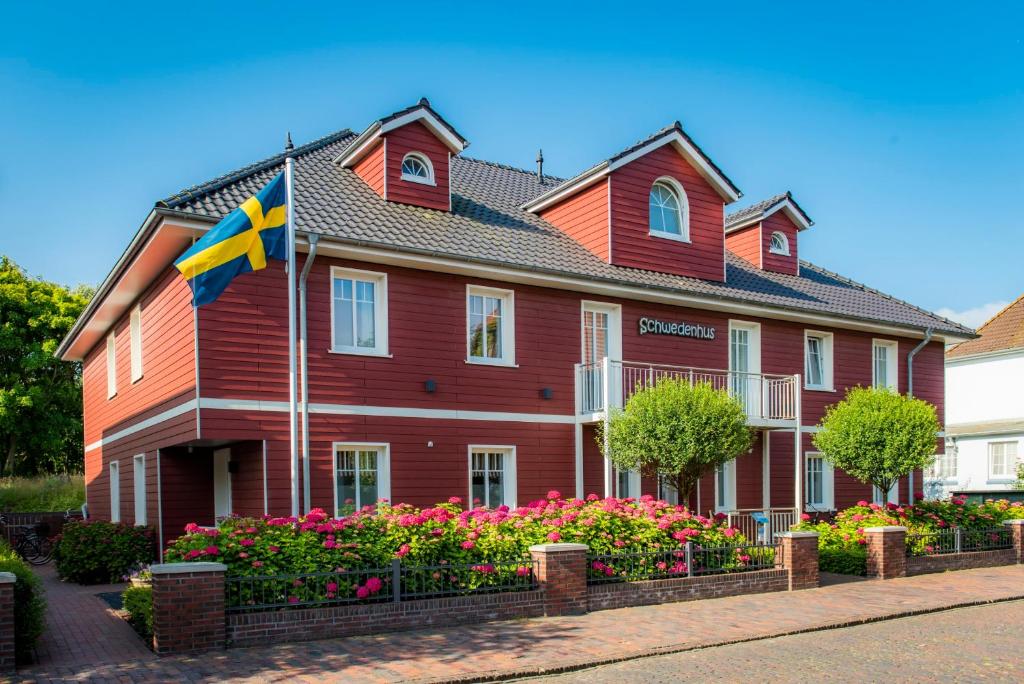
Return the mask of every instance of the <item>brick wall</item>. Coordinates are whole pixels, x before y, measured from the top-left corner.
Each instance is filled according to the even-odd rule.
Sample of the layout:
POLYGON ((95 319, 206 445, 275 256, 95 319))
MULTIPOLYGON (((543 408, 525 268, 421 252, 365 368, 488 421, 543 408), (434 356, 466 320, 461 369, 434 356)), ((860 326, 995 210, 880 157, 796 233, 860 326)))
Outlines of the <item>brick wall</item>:
POLYGON ((180 563, 155 565, 151 566, 154 610, 154 630, 153 645, 156 653, 162 655, 185 653, 196 653, 225 648, 225 594, 224 581, 226 566, 218 563, 180 563))
POLYGON ((741 573, 670 579, 593 585, 587 588, 587 606, 590 611, 602 610, 748 594, 787 591, 789 583, 789 572, 784 568, 741 573))
POLYGON ((867 542, 867 576, 882 579, 888 579, 906 576, 906 548, 905 543, 907 528, 898 526, 874 527, 864 529, 867 542))
POLYGON ((1016 564, 1016 549, 1009 549, 924 556, 913 556, 906 559, 906 576, 943 572, 951 570, 958 570, 1016 564))
POLYGON ((14 611, 14 590, 16 579, 15 574, 8 572, 0 572, 0 674, 11 673, 15 672, 15 634, 14 611))

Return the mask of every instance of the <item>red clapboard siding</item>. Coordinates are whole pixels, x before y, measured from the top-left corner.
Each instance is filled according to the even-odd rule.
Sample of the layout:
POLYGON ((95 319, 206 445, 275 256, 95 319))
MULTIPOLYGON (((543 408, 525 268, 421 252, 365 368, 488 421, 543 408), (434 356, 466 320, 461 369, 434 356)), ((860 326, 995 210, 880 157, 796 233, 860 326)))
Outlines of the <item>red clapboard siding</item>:
POLYGON ((609 260, 610 241, 608 212, 609 204, 610 179, 598 182, 563 201, 541 212, 540 216, 548 222, 574 239, 587 249, 603 260, 609 260))
POLYGON ((384 198, 386 184, 385 175, 384 152, 384 143, 380 141, 358 162, 351 169, 380 196, 384 198))
POLYGON ((162 490, 163 518, 163 545, 183 534, 185 525, 192 522, 207 526, 214 525, 213 461, 212 449, 196 447, 190 454, 187 448, 166 449, 161 452, 160 465, 162 490))
POLYGON ((762 249, 761 230, 761 224, 758 223, 733 232, 726 235, 726 246, 729 251, 755 266, 761 268, 762 249))
POLYGON ((783 211, 777 211, 764 220, 761 232, 762 237, 763 265, 764 270, 793 275, 798 275, 798 228, 783 211), (772 232, 780 232, 784 234, 789 242, 790 256, 775 254, 770 252, 770 244, 772 232))
POLYGON ((415 121, 385 134, 386 146, 386 200, 446 211, 450 209, 449 174, 449 149, 422 123, 415 121), (428 157, 433 167, 435 185, 431 185, 403 180, 401 176, 401 165, 403 159, 408 152, 418 152, 428 157))
POLYGON ((707 181, 669 144, 659 148, 611 173, 612 263, 618 265, 653 270, 717 281, 724 280, 724 255, 723 204, 721 198, 707 181), (681 184, 687 196, 690 214, 690 244, 649 235, 649 194, 653 182, 663 176, 670 176, 681 184))

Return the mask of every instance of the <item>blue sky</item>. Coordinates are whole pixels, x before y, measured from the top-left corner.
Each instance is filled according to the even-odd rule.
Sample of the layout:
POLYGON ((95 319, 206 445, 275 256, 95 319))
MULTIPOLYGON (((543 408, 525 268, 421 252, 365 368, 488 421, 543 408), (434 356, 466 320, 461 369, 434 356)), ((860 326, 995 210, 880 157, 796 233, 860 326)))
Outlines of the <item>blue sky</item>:
POLYGON ((559 9, 559 3, 390 3, 383 5, 328 3, 228 3, 97 5, 86 13, 73 5, 20 3, 4 9, 8 32, 0 47, 0 144, 0 201, 6 210, 0 248, 34 274, 69 283, 99 283, 157 199, 278 151, 287 129, 299 143, 346 126, 356 129, 425 95, 471 142, 468 155, 531 168, 538 147, 543 147, 549 173, 568 176, 676 119, 745 192, 740 205, 789 189, 817 223, 801 237, 801 257, 905 299, 973 323, 1023 292, 1024 217, 1016 207, 1024 194, 1024 11, 1017 3, 991 3, 982 13, 968 3, 930 2, 925 10, 888 3, 677 3, 660 6, 587 3, 579 9, 559 9))

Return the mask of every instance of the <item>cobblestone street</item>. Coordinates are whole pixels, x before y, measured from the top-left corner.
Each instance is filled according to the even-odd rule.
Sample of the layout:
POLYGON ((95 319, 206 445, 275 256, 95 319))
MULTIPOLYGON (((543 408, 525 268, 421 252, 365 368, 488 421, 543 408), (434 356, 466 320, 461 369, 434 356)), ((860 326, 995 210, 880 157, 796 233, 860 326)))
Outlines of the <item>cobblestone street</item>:
POLYGON ((557 676, 520 680, 548 684, 698 681, 733 682, 889 682, 973 681, 1024 682, 1024 658, 1020 647, 1024 640, 1024 600, 941 612, 852 627, 788 636, 632 660, 557 676))

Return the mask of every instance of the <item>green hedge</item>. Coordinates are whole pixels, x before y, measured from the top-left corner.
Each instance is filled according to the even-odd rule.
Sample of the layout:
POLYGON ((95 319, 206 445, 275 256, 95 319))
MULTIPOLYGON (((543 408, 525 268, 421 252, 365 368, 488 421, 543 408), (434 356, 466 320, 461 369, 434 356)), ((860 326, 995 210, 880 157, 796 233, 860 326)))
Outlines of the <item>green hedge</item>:
POLYGON ((132 571, 142 565, 152 562, 156 555, 155 534, 150 527, 133 527, 123 523, 97 521, 77 521, 68 523, 59 537, 54 556, 58 573, 64 579, 83 584, 115 583, 124 581, 132 571))
POLYGON ((31 478, 0 478, 0 512, 54 512, 70 510, 78 512, 85 500, 84 480, 81 474, 69 476, 50 476, 31 478))
POLYGON ((41 582, 26 562, 11 549, 4 540, 0 540, 0 572, 12 572, 16 577, 14 593, 15 649, 16 657, 19 662, 31 661, 33 647, 44 629, 46 603, 41 582))
POLYGON ((123 606, 124 610, 129 613, 129 622, 147 642, 151 642, 153 635, 153 600, 152 587, 148 585, 130 586, 122 593, 123 606))

